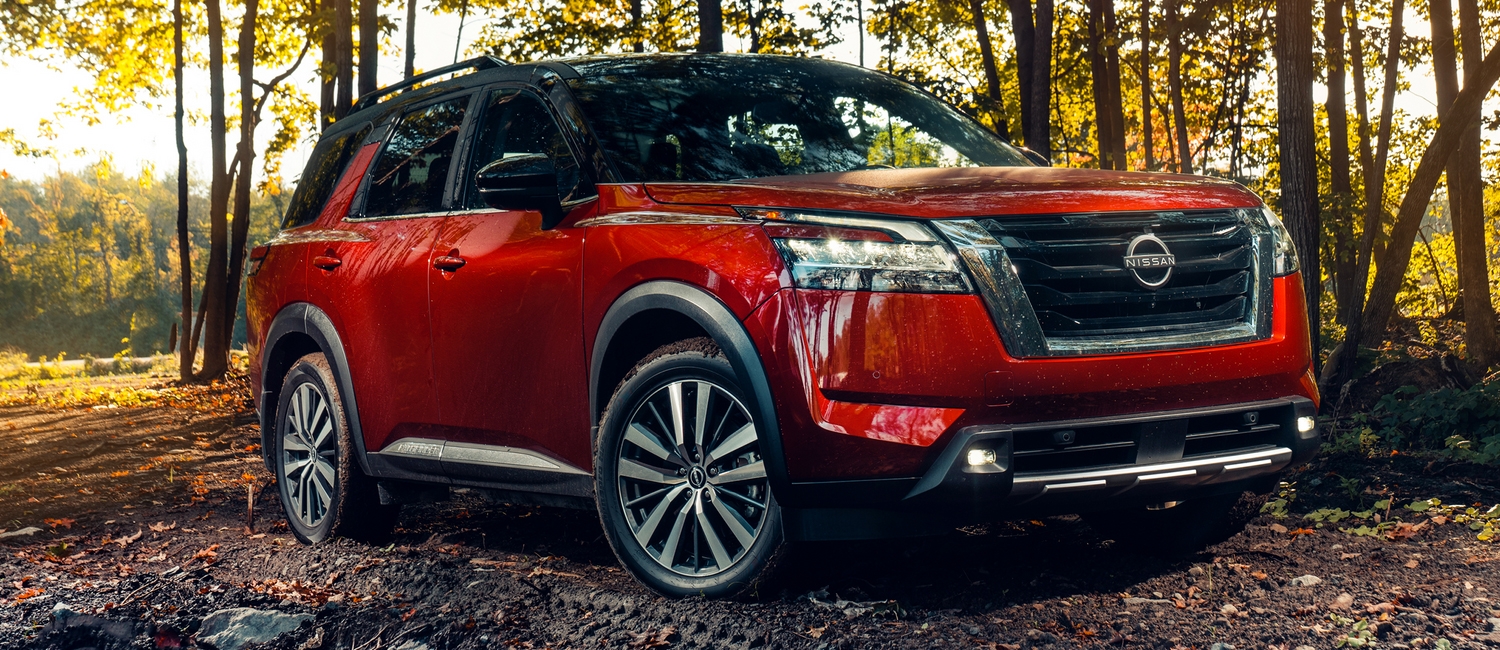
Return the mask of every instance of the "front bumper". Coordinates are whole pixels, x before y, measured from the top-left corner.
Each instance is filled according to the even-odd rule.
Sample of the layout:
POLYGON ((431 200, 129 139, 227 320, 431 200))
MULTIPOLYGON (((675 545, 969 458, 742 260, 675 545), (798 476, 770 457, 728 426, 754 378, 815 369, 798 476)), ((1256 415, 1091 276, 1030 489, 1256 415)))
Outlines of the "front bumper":
POLYGON ((1316 418, 1316 404, 1301 396, 1186 410, 1016 425, 970 426, 956 433, 925 474, 917 479, 793 484, 801 502, 812 506, 788 509, 785 519, 789 538, 806 540, 857 539, 934 534, 961 524, 1007 517, 1037 516, 1134 507, 1251 489, 1265 491, 1275 487, 1276 473, 1310 460, 1320 446, 1319 429, 1299 430, 1299 418, 1316 418), (969 451, 993 452, 993 462, 970 463, 969 451), (1124 462, 1078 465, 1102 457, 1124 462))

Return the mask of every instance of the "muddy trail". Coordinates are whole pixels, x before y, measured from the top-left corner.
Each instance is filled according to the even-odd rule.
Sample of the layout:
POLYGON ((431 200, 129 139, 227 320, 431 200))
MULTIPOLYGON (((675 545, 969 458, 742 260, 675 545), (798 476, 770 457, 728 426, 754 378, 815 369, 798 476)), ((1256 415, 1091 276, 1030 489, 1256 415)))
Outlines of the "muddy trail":
POLYGON ((194 409, 191 401, 141 408, 0 407, 0 648, 436 649, 449 648, 1200 648, 1500 648, 1500 543, 1479 540, 1489 508, 1500 501, 1500 477, 1491 469, 1410 459, 1322 459, 1287 479, 1296 485, 1278 496, 1242 499, 1244 530, 1192 557, 1161 559, 1127 555, 1072 516, 974 526, 929 539, 806 545, 795 550, 775 588, 739 601, 665 600, 645 590, 618 567, 592 512, 494 504, 464 492, 445 502, 404 508, 396 534, 382 546, 339 540, 315 547, 301 546, 289 534, 256 447, 258 432, 233 399, 194 409), (252 520, 246 504, 258 492, 252 520))

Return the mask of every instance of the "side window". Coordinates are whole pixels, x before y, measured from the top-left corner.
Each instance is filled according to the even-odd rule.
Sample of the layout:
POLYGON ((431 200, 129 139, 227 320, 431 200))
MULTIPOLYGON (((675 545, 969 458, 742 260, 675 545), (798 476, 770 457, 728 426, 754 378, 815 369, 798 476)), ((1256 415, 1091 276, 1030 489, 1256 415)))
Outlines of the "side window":
POLYGON ((423 108, 406 115, 396 127, 374 166, 365 205, 364 216, 374 217, 442 211, 442 200, 469 97, 462 97, 423 108))
POLYGON ((564 202, 589 197, 594 190, 583 183, 579 164, 572 154, 562 133, 545 105, 537 97, 512 89, 494 91, 488 99, 466 177, 467 208, 477 209, 486 207, 474 184, 475 173, 490 163, 512 154, 544 154, 550 156, 557 171, 559 194, 564 202))
POLYGON ((321 213, 324 205, 349 161, 370 130, 368 125, 358 130, 345 133, 319 143, 310 157, 308 164, 299 180, 281 225, 281 229, 290 229, 313 223, 321 213))

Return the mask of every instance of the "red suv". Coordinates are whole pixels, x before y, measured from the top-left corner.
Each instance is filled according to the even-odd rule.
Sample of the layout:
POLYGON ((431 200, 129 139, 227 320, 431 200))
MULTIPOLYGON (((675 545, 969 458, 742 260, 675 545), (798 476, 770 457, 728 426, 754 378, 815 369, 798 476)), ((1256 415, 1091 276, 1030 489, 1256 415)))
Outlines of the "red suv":
POLYGON ((368 96, 322 135, 292 199, 279 236, 252 252, 248 311, 265 460, 277 477, 291 529, 304 542, 388 532, 400 503, 441 498, 458 485, 506 502, 596 508, 613 551, 641 582, 663 594, 729 596, 757 584, 788 542, 933 534, 976 520, 1078 512, 1119 542, 1188 548, 1204 542, 1243 490, 1270 490, 1278 473, 1316 450, 1316 392, 1296 253, 1280 220, 1240 184, 1200 177, 1047 168, 935 97, 887 75, 824 60, 744 55, 660 55, 587 58, 519 64, 479 58, 368 96))

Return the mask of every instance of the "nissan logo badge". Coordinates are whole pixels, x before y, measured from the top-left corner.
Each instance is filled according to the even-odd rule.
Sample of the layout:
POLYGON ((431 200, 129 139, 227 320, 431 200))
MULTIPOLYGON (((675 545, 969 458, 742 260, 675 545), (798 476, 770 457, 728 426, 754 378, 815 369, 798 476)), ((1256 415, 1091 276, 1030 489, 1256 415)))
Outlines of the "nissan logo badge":
POLYGON ((1124 260, 1124 267, 1141 286, 1150 289, 1156 289, 1166 285, 1172 274, 1172 270, 1175 265, 1175 257, 1163 241, 1153 234, 1148 232, 1134 238, 1129 242, 1124 260))

